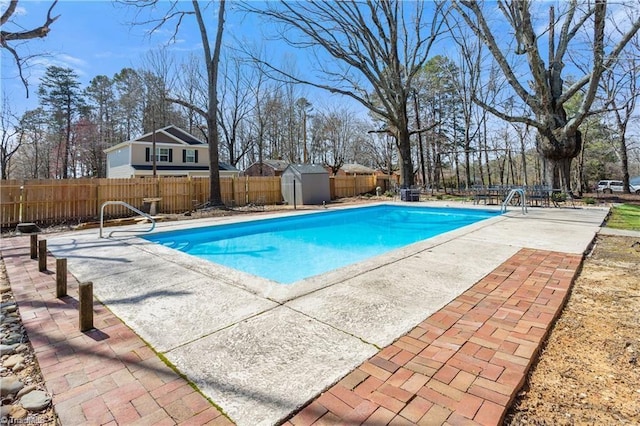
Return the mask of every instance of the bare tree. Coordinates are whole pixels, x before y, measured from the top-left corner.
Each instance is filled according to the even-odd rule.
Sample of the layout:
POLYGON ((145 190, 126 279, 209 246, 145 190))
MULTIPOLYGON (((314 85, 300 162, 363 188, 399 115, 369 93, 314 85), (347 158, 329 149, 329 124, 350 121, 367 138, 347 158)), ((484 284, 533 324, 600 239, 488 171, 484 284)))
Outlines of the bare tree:
POLYGON ((363 126, 359 125, 354 113, 343 108, 332 108, 324 112, 316 113, 312 119, 315 137, 315 141, 321 153, 322 163, 324 166, 330 168, 333 175, 337 173, 347 160, 354 160, 348 156, 353 150, 352 148, 360 136, 366 133, 362 129, 363 126))
MULTIPOLYGON (((208 205, 212 207, 220 207, 224 206, 221 195, 219 165, 219 142, 220 138, 218 126, 218 72, 225 16, 225 0, 220 0, 217 15, 217 22, 215 38, 213 40, 213 49, 209 37, 206 22, 210 20, 204 16, 199 0, 192 0, 191 8, 181 9, 187 2, 172 0, 168 5, 167 13, 161 18, 137 23, 154 25, 154 30, 166 25, 171 22, 175 22, 174 36, 177 34, 186 17, 195 16, 201 38, 207 75, 206 82, 206 94, 207 104, 205 108, 194 105, 183 99, 177 98, 167 98, 168 101, 173 102, 188 108, 200 114, 206 122, 206 132, 205 137, 209 145, 209 158, 210 184, 208 205)), ((123 3, 141 8, 146 7, 154 8, 162 2, 158 0, 119 0, 123 3)))
MULTIPOLYGON (((180 64, 180 68, 178 80, 179 87, 177 90, 181 95, 181 99, 185 100, 189 105, 197 105, 206 106, 206 91, 203 87, 203 81, 206 81, 203 71, 202 62, 197 55, 191 54, 185 63, 180 64)), ((195 135, 197 131, 203 131, 203 117, 191 108, 184 108, 186 117, 186 130, 190 133, 195 135)))
POLYGON ((14 23, 17 30, 6 30, 8 24, 12 22, 12 18, 17 11, 19 0, 11 0, 0 18, 0 25, 3 29, 0 32, 0 47, 7 50, 14 58, 18 71, 19 76, 25 88, 27 97, 29 96, 28 83, 23 73, 23 67, 29 58, 21 55, 10 43, 38 38, 44 38, 49 34, 51 25, 58 19, 60 15, 52 16, 52 11, 59 0, 54 0, 49 9, 47 15, 45 22, 40 26, 30 29, 24 29, 20 24, 14 23))
POLYGON ((549 24, 539 31, 547 34, 537 34, 538 27, 532 19, 532 0, 499 0, 496 4, 504 16, 517 42, 516 52, 509 52, 499 46, 497 35, 504 32, 504 21, 500 21, 500 26, 491 27, 487 18, 495 9, 485 10, 482 3, 468 0, 453 0, 453 6, 478 37, 485 43, 514 92, 528 108, 527 113, 516 116, 510 115, 498 106, 488 104, 476 99, 482 107, 504 120, 523 123, 537 129, 536 148, 548 164, 546 178, 548 184, 570 190, 570 169, 572 159, 578 155, 582 142, 579 126, 589 114, 604 70, 614 67, 621 52, 640 27, 640 17, 629 17, 629 27, 612 47, 605 46, 606 34, 607 5, 606 0, 598 0, 592 3, 579 3, 575 0, 566 3, 566 9, 556 21, 554 5, 549 7, 549 24), (579 39, 578 35, 586 37, 590 42, 589 72, 580 77, 571 86, 566 86, 563 77, 563 72, 568 62, 575 60, 579 39), (572 116, 568 116, 564 104, 578 91, 585 91, 579 110, 572 116), (527 61, 526 74, 516 67, 516 61, 510 61, 509 54, 525 55, 527 61), (545 35, 548 41, 548 61, 544 61, 539 43, 545 35), (591 37, 585 32, 589 29, 593 31, 591 37))
POLYGON ((41 106, 34 110, 26 111, 21 118, 19 123, 20 139, 22 142, 15 161, 11 166, 11 173, 17 178, 28 179, 49 178, 51 175, 51 168, 52 164, 51 157, 55 148, 49 139, 47 130, 49 120, 48 115, 41 106))
POLYGON ((281 35, 290 46, 307 50, 315 55, 321 79, 297 77, 271 64, 263 64, 282 78, 320 88, 352 98, 383 119, 387 126, 384 130, 395 137, 401 159, 402 185, 412 185, 414 181, 410 135, 420 129, 411 130, 407 111, 414 78, 428 57, 432 46, 442 26, 442 11, 445 3, 438 2, 430 3, 374 0, 329 2, 311 0, 303 2, 266 2, 263 8, 246 3, 245 8, 283 25, 286 29, 281 35), (427 18, 425 11, 432 14, 427 18))
MULTIPOLYGON (((614 69, 608 69, 605 74, 601 84, 606 96, 606 101, 610 105, 612 110, 611 114, 613 117, 619 145, 618 150, 622 172, 624 192, 630 193, 629 181, 630 177, 629 170, 628 147, 628 140, 627 135, 630 120, 637 114, 636 107, 638 99, 640 96, 640 60, 636 57, 631 57, 627 60, 621 61, 620 66, 614 69)), ((640 40, 638 36, 634 37, 634 45, 637 50, 640 45, 640 40)))
POLYGON ((223 144, 227 151, 229 162, 236 166, 252 147, 246 131, 248 117, 254 107, 251 97, 251 90, 248 79, 241 61, 237 58, 231 58, 226 61, 222 71, 221 94, 221 101, 218 113, 220 127, 222 131, 223 144))
POLYGON ((9 179, 9 169, 10 161, 14 154, 18 151, 22 144, 23 136, 18 127, 18 118, 12 113, 8 99, 5 93, 2 99, 2 107, 0 110, 0 179, 9 179))

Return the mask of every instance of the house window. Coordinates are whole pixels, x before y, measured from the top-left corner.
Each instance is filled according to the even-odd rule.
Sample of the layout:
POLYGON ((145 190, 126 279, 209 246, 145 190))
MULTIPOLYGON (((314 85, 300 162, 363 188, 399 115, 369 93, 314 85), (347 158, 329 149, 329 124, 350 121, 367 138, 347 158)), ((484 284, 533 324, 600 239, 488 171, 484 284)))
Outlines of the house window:
POLYGON ((156 148, 156 161, 159 162, 169 162, 171 161, 170 157, 171 157, 169 148, 156 148))
POLYGON ((196 163, 197 161, 197 153, 195 149, 185 149, 184 152, 184 162, 187 163, 196 163))

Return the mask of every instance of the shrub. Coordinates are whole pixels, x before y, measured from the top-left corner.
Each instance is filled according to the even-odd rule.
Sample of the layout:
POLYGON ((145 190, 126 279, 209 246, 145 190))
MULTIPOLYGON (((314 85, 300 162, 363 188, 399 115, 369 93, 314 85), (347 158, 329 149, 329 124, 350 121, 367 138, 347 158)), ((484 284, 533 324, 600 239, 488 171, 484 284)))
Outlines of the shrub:
POLYGON ((584 197, 583 200, 584 204, 589 205, 594 205, 596 202, 595 198, 591 197, 584 197))

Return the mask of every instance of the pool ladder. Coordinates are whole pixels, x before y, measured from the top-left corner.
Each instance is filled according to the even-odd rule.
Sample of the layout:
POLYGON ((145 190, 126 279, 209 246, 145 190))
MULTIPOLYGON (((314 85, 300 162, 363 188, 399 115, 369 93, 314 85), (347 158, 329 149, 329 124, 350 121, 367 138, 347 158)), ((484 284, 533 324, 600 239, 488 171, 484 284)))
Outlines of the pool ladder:
POLYGON ((523 215, 527 213, 526 198, 524 189, 520 188, 515 188, 510 190, 507 196, 503 202, 501 208, 501 213, 505 213, 507 210, 507 206, 512 200, 515 195, 518 194, 520 198, 520 202, 522 209, 522 213, 523 215))
POLYGON ((151 216, 123 201, 106 201, 101 205, 100 220, 100 238, 104 238, 103 235, 104 210, 106 206, 111 205, 121 205, 126 207, 132 211, 149 219, 152 223, 151 228, 145 231, 137 231, 119 230, 115 230, 109 233, 108 238, 110 238, 114 232, 137 232, 135 233, 143 232, 150 232, 154 230, 156 223, 155 219, 151 216))

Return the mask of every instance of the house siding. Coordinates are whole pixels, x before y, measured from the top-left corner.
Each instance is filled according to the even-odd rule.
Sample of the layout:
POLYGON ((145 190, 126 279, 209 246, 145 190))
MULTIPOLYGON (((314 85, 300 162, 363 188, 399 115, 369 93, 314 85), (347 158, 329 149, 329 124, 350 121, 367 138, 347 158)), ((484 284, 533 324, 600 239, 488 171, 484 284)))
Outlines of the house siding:
POLYGON ((109 167, 107 170, 107 178, 114 178, 112 179, 121 178, 130 178, 134 176, 134 171, 132 167, 128 165, 123 165, 115 167, 109 167))
MULTIPOLYGON (((168 165, 177 166, 184 165, 188 166, 201 165, 207 165, 208 153, 206 148, 191 146, 187 146, 181 145, 179 146, 156 143, 156 148, 166 148, 170 149, 171 155, 170 153, 171 162, 157 162, 158 165, 168 165), (197 163, 191 162, 184 162, 184 150, 189 150, 189 149, 197 151, 196 152, 197 163)), ((132 153, 131 164, 136 165, 146 165, 152 163, 152 158, 150 155, 147 162, 146 148, 148 148, 150 153, 152 147, 147 144, 135 143, 131 145, 133 149, 132 153)))
POLYGON ((129 164, 130 151, 129 147, 124 147, 112 152, 107 155, 108 167, 110 168, 114 168, 129 164))

